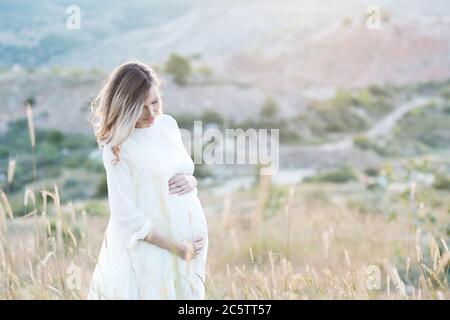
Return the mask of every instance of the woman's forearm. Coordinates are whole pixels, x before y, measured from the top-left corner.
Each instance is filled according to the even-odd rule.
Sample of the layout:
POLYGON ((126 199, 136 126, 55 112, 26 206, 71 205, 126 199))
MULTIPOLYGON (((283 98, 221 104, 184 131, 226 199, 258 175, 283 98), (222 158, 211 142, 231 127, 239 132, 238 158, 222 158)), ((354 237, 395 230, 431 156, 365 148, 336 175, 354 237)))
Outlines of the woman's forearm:
POLYGON ((161 235, 155 231, 151 231, 144 239, 145 241, 149 243, 157 246, 161 248, 172 252, 176 254, 180 253, 179 252, 179 247, 177 242, 170 238, 161 235))

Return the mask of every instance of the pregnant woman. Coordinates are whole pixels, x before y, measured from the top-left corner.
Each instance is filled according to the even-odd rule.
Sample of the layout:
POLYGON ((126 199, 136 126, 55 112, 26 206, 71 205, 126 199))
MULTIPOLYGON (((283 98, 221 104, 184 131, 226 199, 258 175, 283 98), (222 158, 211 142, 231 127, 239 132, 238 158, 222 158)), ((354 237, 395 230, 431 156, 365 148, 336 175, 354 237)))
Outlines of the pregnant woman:
POLYGON ((114 71, 96 99, 92 102, 93 124, 97 141, 103 153, 103 163, 106 171, 110 216, 96 266, 92 276, 87 299, 205 299, 205 268, 208 246, 208 237, 206 219, 199 199, 194 173, 194 163, 184 147, 178 124, 172 116, 163 113, 159 92, 160 82, 152 68, 138 62, 130 62, 120 66, 114 71))

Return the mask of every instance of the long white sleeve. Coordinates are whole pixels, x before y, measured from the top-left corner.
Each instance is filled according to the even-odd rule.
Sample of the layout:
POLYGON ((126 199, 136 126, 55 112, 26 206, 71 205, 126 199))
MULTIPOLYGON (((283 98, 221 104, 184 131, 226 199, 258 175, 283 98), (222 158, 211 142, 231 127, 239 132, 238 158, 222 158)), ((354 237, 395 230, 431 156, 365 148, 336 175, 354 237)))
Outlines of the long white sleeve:
POLYGON ((132 177, 130 172, 129 163, 131 159, 123 149, 120 153, 120 161, 114 165, 110 162, 115 156, 113 155, 109 145, 105 145, 103 152, 103 160, 106 171, 107 177, 108 196, 110 209, 110 222, 114 225, 114 229, 118 231, 122 240, 126 242, 127 247, 129 250, 134 248, 139 240, 143 240, 155 226, 154 221, 150 218, 136 206, 136 200, 132 177))

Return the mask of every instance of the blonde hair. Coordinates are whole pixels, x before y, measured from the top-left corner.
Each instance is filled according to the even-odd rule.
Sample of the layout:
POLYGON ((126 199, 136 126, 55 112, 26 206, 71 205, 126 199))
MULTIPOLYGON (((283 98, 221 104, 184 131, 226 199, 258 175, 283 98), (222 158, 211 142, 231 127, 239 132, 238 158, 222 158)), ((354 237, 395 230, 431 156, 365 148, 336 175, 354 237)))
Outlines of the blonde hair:
MULTIPOLYGON (((111 161, 114 164, 118 163, 121 144, 126 140, 133 131, 136 123, 143 112, 145 102, 153 85, 160 87, 161 83, 153 69, 142 63, 133 61, 125 63, 119 66, 112 72, 107 81, 96 98, 91 103, 91 123, 94 129, 96 138, 99 148, 103 148, 105 144, 110 143, 112 153, 117 157, 111 161)), ((162 108, 160 103, 158 114, 162 114, 162 108)))

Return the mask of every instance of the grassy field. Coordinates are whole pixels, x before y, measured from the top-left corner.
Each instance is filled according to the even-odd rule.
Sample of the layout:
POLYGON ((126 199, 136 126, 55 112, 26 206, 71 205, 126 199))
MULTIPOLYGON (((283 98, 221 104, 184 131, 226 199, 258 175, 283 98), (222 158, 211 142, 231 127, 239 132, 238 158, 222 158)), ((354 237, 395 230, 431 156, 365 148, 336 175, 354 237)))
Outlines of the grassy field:
MULTIPOLYGON (((352 137, 356 149, 377 157, 370 165, 357 157, 351 161, 335 159, 299 184, 275 185, 271 177, 259 177, 251 188, 216 194, 200 183, 199 194, 207 217, 210 240, 207 269, 206 290, 208 299, 450 299, 449 287, 450 191, 449 133, 447 124, 450 116, 448 101, 450 84, 446 81, 401 89, 372 87, 354 92, 340 90, 330 101, 316 102, 309 116, 291 119, 294 129, 299 122, 307 126, 314 139, 329 141, 336 133, 341 137, 352 137), (439 102, 418 106, 403 117, 388 136, 375 139, 353 133, 365 130, 407 96, 416 94, 438 97, 439 102)), ((91 136, 64 133, 50 129, 35 130, 32 109, 27 105, 27 119, 10 123, 8 130, 0 135, 0 167, 6 168, 0 184, 0 299, 85 299, 108 219, 106 179, 98 151, 91 136)), ((276 110, 275 103, 269 100, 258 123, 236 123, 231 125, 247 127, 282 127, 288 124, 274 116, 269 124, 264 117, 276 110)), ((207 177, 214 180, 215 174, 197 166, 196 171, 199 181, 207 177)), ((220 114, 208 113, 203 117, 210 122, 221 122, 220 114)), ((194 118, 178 118, 188 127, 194 118)), ((320 162, 318 156, 312 156, 312 162, 320 162)))
MULTIPOLYGON (((396 216, 368 213, 355 204, 367 202, 365 187, 358 181, 343 184, 325 183, 308 183, 282 187, 273 185, 269 177, 260 180, 259 184, 248 190, 237 191, 224 198, 200 190, 200 197, 207 215, 210 243, 208 257, 206 286, 207 299, 450 299, 448 280, 450 254, 448 250, 448 230, 441 228, 448 220, 450 204, 448 197, 436 193, 439 202, 424 203, 421 194, 427 190, 413 184, 406 193, 407 201, 396 201, 390 204, 397 212, 396 216), (357 193, 360 199, 351 196, 357 193)), ((84 299, 107 222, 107 203, 102 199, 94 208, 83 203, 61 203, 58 188, 51 190, 27 190, 24 195, 24 206, 29 209, 27 215, 15 218, 5 193, 1 192, 0 283, 0 299, 84 299), (43 198, 40 204, 36 204, 38 196, 43 198)))

